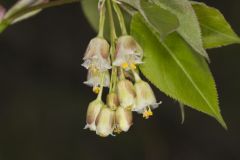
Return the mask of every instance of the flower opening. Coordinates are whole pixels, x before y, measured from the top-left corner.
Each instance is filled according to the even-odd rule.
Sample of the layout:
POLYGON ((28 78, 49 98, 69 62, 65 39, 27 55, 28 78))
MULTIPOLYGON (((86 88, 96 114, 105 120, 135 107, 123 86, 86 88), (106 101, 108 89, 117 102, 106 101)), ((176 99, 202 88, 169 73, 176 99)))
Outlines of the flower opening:
POLYGON ((132 36, 126 35, 119 37, 119 38, 117 42, 116 49, 116 55, 115 59, 113 63, 114 66, 119 66, 126 70, 132 69, 136 69, 136 64, 140 64, 142 63, 143 51, 139 44, 136 41, 132 36))
POLYGON ((109 71, 106 71, 108 70, 102 72, 96 68, 92 67, 88 69, 87 81, 86 81, 83 83, 89 86, 93 87, 94 90, 98 88, 102 83, 103 87, 109 87, 110 82, 110 78, 109 71), (102 77, 104 77, 103 79, 103 83, 102 81, 102 77))

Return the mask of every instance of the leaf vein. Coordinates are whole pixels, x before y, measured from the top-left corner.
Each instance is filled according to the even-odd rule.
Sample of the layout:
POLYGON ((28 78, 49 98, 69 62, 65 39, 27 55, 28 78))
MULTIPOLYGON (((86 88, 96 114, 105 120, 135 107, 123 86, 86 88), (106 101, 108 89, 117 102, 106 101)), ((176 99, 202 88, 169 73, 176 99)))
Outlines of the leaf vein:
POLYGON ((213 112, 217 117, 219 117, 215 110, 214 110, 212 106, 205 96, 194 81, 188 73, 182 64, 177 58, 174 54, 172 50, 164 43, 162 43, 165 48, 166 48, 170 55, 172 57, 182 70, 193 85, 194 87, 200 95, 208 105, 213 112))

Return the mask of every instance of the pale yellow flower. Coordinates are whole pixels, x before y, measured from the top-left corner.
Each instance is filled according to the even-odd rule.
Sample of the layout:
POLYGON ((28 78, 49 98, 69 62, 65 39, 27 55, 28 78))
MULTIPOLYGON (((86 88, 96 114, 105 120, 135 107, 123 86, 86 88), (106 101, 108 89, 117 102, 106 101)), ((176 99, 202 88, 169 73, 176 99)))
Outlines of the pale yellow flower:
POLYGON ((120 104, 121 107, 131 109, 133 107, 135 103, 135 99, 136 95, 134 87, 131 81, 130 81, 126 79, 122 80, 120 80, 117 85, 117 91, 118 97, 120 104))
POLYGON ((118 107, 118 109, 116 111, 116 128, 120 130, 118 131, 122 131, 127 132, 133 123, 132 122, 133 118, 132 117, 132 111, 128 109, 126 109, 122 107, 118 107))
POLYGON ((133 109, 133 111, 135 111, 144 115, 142 116, 147 119, 154 114, 153 113, 151 110, 157 108, 161 102, 157 102, 154 94, 152 89, 148 83, 142 80, 138 80, 134 85, 135 90, 136 92, 136 96, 135 105, 133 109))
POLYGON ((107 108, 106 106, 102 108, 100 113, 97 119, 96 124, 96 134, 102 137, 106 137, 113 134, 113 132, 115 124, 115 111, 114 111, 109 108, 107 108))
POLYGON ((88 127, 91 131, 95 131, 96 129, 96 120, 100 112, 104 105, 104 104, 101 100, 97 99, 93 101, 89 104, 87 112, 86 121, 86 125, 84 129, 88 129, 88 127))

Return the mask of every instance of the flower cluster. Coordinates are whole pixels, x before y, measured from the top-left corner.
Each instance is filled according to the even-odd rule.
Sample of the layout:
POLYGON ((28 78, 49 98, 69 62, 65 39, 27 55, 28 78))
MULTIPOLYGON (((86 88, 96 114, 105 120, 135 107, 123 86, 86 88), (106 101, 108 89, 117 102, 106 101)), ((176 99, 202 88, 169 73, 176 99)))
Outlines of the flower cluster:
POLYGON ((88 70, 87 82, 83 82, 92 87, 94 92, 98 94, 97 98, 89 104, 87 112, 85 129, 89 129, 96 132, 96 134, 102 137, 106 137, 110 135, 114 135, 114 133, 127 132, 133 123, 133 117, 132 112, 136 112, 142 114, 143 118, 147 119, 153 115, 152 109, 156 108, 159 105, 149 84, 141 79, 138 73, 138 65, 142 64, 143 52, 142 48, 132 36, 124 35, 117 39, 115 46, 111 46, 115 48, 114 56, 111 61, 110 50, 110 46, 107 41, 105 39, 98 37, 92 39, 89 44, 83 59, 85 63, 81 64, 88 70), (106 105, 102 100, 102 94, 104 87, 109 87, 109 92, 106 98, 106 105), (112 70, 111 78, 110 79, 109 70, 112 70))

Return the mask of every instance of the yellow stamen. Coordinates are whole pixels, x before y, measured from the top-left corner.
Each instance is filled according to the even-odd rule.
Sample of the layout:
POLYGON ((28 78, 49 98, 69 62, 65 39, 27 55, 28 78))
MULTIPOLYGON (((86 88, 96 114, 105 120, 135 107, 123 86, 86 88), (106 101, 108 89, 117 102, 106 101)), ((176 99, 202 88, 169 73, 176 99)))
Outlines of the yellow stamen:
POLYGON ((147 119, 151 116, 153 116, 153 112, 152 112, 150 107, 146 108, 148 109, 144 109, 143 116, 143 118, 147 119))
POLYGON ((125 69, 129 67, 128 63, 124 62, 126 63, 121 64, 121 66, 124 70, 125 69))
POLYGON ((94 88, 93 86, 93 92, 97 94, 100 92, 100 87, 95 86, 94 88))
POLYGON ((119 127, 116 126, 114 129, 114 133, 120 134, 122 131, 119 127))
POLYGON ((136 65, 137 64, 131 63, 130 65, 131 69, 135 70, 137 68, 136 65))

